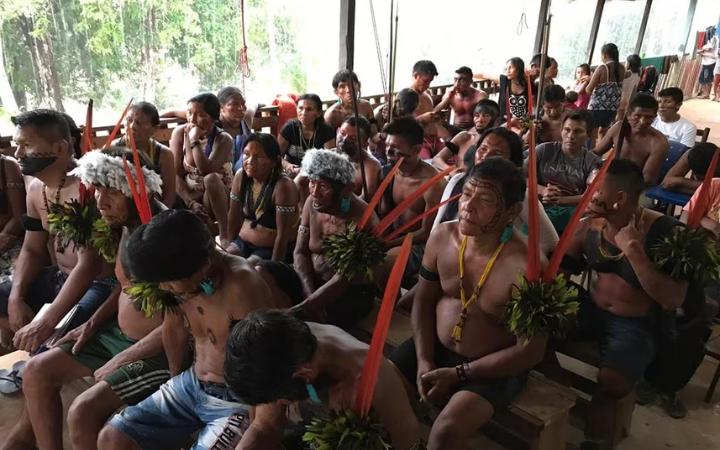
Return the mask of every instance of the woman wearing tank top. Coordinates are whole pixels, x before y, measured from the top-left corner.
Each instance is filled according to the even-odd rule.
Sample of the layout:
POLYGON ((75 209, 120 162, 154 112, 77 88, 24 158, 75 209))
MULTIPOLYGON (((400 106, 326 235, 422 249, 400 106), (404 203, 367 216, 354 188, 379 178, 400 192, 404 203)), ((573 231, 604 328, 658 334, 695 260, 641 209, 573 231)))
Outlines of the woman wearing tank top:
POLYGON ((619 54, 617 46, 612 43, 604 44, 601 50, 601 56, 603 64, 598 66, 585 89, 591 96, 588 107, 593 117, 595 129, 593 133, 593 141, 599 131, 601 135, 608 129, 616 115, 620 103, 622 92, 622 82, 625 77, 625 70, 619 62, 619 54))

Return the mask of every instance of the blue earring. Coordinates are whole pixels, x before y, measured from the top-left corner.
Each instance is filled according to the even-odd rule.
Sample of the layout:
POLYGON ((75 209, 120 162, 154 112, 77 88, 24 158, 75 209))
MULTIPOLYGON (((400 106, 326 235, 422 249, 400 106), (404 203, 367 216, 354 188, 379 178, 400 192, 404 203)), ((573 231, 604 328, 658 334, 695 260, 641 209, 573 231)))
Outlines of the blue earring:
POLYGON ((206 278, 206 279, 200 282, 199 286, 203 293, 207 295, 213 295, 215 292, 215 288, 211 279, 210 278, 206 278))
POLYGON ((309 397, 312 403, 319 404, 323 403, 322 402, 318 395, 317 391, 311 383, 306 383, 306 389, 309 397))
POLYGON ((514 230, 512 224, 508 224, 503 231, 500 238, 501 243, 506 243, 512 238, 514 230))
POLYGON ((341 213, 345 213, 349 212, 351 205, 350 199, 346 197, 341 199, 340 206, 341 213))

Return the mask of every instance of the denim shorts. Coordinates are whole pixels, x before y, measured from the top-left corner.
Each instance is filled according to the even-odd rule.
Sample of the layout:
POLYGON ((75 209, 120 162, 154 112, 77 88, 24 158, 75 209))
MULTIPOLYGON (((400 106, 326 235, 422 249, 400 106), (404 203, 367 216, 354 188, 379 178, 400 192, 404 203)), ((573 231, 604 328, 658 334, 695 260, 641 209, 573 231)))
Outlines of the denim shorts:
MULTIPOLYGON (((49 266, 42 269, 30 285, 24 297, 29 306, 36 314, 44 304, 53 302, 69 276, 55 266, 49 266)), ((88 289, 78 302, 78 309, 67 329, 70 330, 86 322, 110 295, 118 281, 113 277, 105 277, 93 281, 88 289)), ((8 317, 8 300, 12 286, 11 280, 0 284, 0 317, 8 317)))
POLYGON ((109 425, 131 438, 144 450, 162 450, 184 446, 196 431, 201 430, 191 450, 212 449, 234 449, 249 424, 248 415, 249 407, 234 400, 228 388, 222 384, 201 382, 191 367, 162 385, 154 394, 134 406, 130 406, 110 419, 109 425))
POLYGON ((582 299, 578 316, 579 338, 593 338, 599 340, 600 367, 612 369, 622 374, 630 384, 634 384, 644 373, 655 357, 657 346, 657 327, 655 315, 651 313, 645 317, 621 317, 599 308, 589 299, 582 299))

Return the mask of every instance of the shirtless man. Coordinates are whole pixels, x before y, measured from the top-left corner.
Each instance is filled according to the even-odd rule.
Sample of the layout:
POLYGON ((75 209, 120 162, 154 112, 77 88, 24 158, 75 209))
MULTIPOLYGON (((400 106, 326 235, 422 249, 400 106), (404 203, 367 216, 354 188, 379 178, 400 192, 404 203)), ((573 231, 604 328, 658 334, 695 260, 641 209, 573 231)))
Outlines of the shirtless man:
POLYGON ((436 67, 431 61, 425 60, 420 60, 413 67, 413 80, 410 86, 419 96, 419 100, 417 108, 413 111, 413 116, 424 127, 424 139, 420 154, 423 159, 431 159, 440 151, 443 145, 441 139, 449 138, 450 134, 446 128, 441 124, 441 118, 439 114, 434 111, 434 104, 433 99, 428 90, 433 79, 438 75, 436 67))
POLYGON ((191 98, 187 105, 187 123, 174 128, 170 141, 170 147, 174 156, 177 179, 177 194, 189 209, 204 218, 210 225, 217 221, 219 238, 224 249, 230 242, 227 224, 229 194, 233 179, 233 138, 216 125, 220 117, 220 104, 217 97, 210 93, 204 93, 191 98))
POLYGON ((236 400, 225 385, 223 375, 225 344, 233 322, 243 318, 254 309, 275 306, 269 287, 245 259, 216 251, 212 236, 199 218, 186 210, 168 210, 158 214, 146 225, 141 225, 129 237, 123 250, 122 263, 128 277, 134 280, 160 284, 159 288, 172 294, 178 299, 177 307, 166 309, 162 330, 162 340, 171 373, 175 376, 150 397, 114 416, 99 434, 98 448, 105 449, 178 448, 187 443, 193 433, 200 430, 194 449, 247 448, 267 434, 275 434, 265 424, 274 422, 283 413, 271 407, 258 407, 255 412, 261 420, 245 432, 249 408, 236 400), (188 369, 183 371, 191 336, 194 343, 194 364, 188 369))
POLYGON ((61 240, 49 232, 47 217, 50 204, 62 204, 79 197, 79 179, 68 174, 75 166, 68 124, 63 115, 55 111, 39 109, 22 114, 15 119, 16 129, 14 140, 17 145, 16 155, 23 174, 32 177, 27 190, 27 217, 22 221, 26 231, 22 248, 16 262, 12 280, 0 285, 0 327, 14 331, 13 345, 18 349, 34 352, 55 332, 55 326, 77 303, 78 309, 69 326, 75 327, 85 322, 109 295, 115 284, 111 265, 106 265, 94 250, 71 245, 63 246, 61 240), (32 322, 32 318, 45 303, 52 303, 44 317, 32 322))
MULTIPOLYGON (((23 388, 28 414, 23 416, 8 440, 10 449, 20 442, 34 442, 41 449, 62 449, 62 407, 60 393, 62 386, 82 377, 94 376, 96 384, 76 398, 69 409, 67 421, 73 448, 77 450, 95 449, 99 431, 111 414, 123 405, 136 403, 152 393, 170 377, 162 347, 160 328, 161 316, 146 317, 118 285, 103 304, 87 322, 71 331, 53 348, 30 359, 23 374, 23 388)), ((104 221, 120 235, 125 227, 132 229, 140 224, 123 168, 122 157, 133 158, 130 151, 117 147, 107 150, 90 152, 78 161, 78 165, 71 173, 87 186, 94 186, 97 204, 104 221)), ((161 195, 161 177, 152 170, 152 165, 143 157, 144 174, 148 195, 161 195)), ((116 264, 115 273, 124 288, 129 284, 120 265, 116 264)), ((162 206, 154 199, 153 205, 157 211, 162 206)))
POLYGON ((377 132, 373 109, 370 103, 366 100, 359 98, 361 85, 356 74, 348 70, 341 70, 334 75, 332 82, 333 90, 338 98, 338 102, 329 107, 324 114, 324 120, 333 130, 337 130, 346 119, 354 115, 354 107, 352 95, 353 91, 350 84, 352 80, 354 84, 354 90, 357 102, 358 114, 370 122, 371 126, 370 138, 377 132))
POLYGON ((599 142, 593 151, 601 155, 614 147, 617 153, 615 158, 629 159, 636 163, 642 170, 646 186, 651 186, 660 182, 659 177, 661 168, 667 156, 669 149, 668 141, 663 134, 651 126, 657 114, 658 108, 658 102, 651 95, 639 93, 632 98, 629 104, 626 122, 619 122, 612 126, 599 142), (620 134, 624 139, 619 143, 620 134))
MULTIPOLYGON (((353 193, 354 168, 346 156, 336 152, 325 150, 310 150, 303 159, 303 172, 308 175, 310 195, 303 208, 294 257, 295 268, 303 284, 306 300, 296 307, 305 318, 330 323, 345 329, 350 327, 371 311, 377 289, 373 283, 366 279, 348 280, 335 272, 325 260, 323 244, 325 237, 342 232, 350 222, 358 223, 368 204, 353 193)), ((377 218, 373 216, 372 222, 377 222, 377 218)))
MULTIPOLYGON (((541 120, 535 124, 538 131, 536 143, 555 142, 562 140, 562 130, 565 117, 565 91, 560 85, 549 85, 543 91, 543 115, 541 120)), ((524 142, 529 142, 529 131, 523 137, 524 142)))
POLYGON ((598 388, 593 397, 588 415, 585 432, 587 440, 582 449, 608 449, 614 426, 616 403, 628 394, 653 360, 657 349, 656 338, 661 310, 674 311, 683 304, 689 283, 671 277, 659 271, 648 254, 648 250, 671 234, 673 229, 678 223, 675 219, 639 206, 639 199, 645 183, 642 170, 630 160, 619 159, 612 162, 604 179, 592 199, 588 209, 591 219, 583 222, 574 237, 567 255, 568 261, 585 259, 595 274, 588 301, 582 301, 578 315, 578 330, 589 337, 600 338, 600 370, 598 376, 598 388))
POLYGON ((446 92, 441 102, 433 110, 437 115, 449 105, 454 113, 453 125, 461 129, 466 131, 472 128, 474 124, 473 116, 475 107, 480 101, 488 98, 487 93, 472 87, 473 73, 469 67, 463 66, 455 70, 454 84, 452 89, 446 92))
MULTIPOLYGON (((711 143, 707 142, 705 143, 699 143, 683 154, 680 158, 667 173, 662 182, 663 189, 680 192, 690 195, 694 193, 701 185, 710 163, 717 147, 711 143)), ((720 176, 720 166, 717 167, 714 177, 720 176)))
MULTIPOLYGON (((436 168, 420 159, 419 154, 423 139, 423 129, 417 121, 411 118, 399 118, 388 124, 385 130, 387 134, 386 145, 388 154, 392 153, 398 157, 404 158, 381 203, 381 217, 387 214, 415 191, 425 182, 437 174, 436 168)), ((408 287, 414 284, 423 258, 423 253, 436 214, 430 214, 408 231, 413 233, 413 245, 411 255, 406 267, 403 279, 403 285, 408 287)), ((425 211, 434 207, 439 202, 446 183, 441 181, 428 190, 413 204, 403 213, 394 225, 400 226, 425 211)), ((387 262, 390 268, 397 257, 404 234, 387 243, 389 248, 387 262)))
POLYGON ((466 441, 493 416, 496 409, 508 405, 522 389, 526 373, 544 357, 546 337, 537 337, 525 344, 508 331, 503 320, 506 304, 510 300, 512 287, 527 263, 528 253, 526 242, 514 233, 508 235, 504 231, 520 212, 525 194, 525 179, 521 170, 508 161, 500 158, 490 158, 472 168, 464 185, 458 221, 445 222, 431 235, 423 261, 412 317, 414 337, 399 346, 390 358, 411 384, 416 386, 422 401, 434 403, 442 409, 431 429, 428 450, 469 448, 466 441), (490 272, 486 284, 478 289, 478 282, 484 272, 490 272), (466 309, 460 302, 467 297, 466 309), (457 276, 465 268, 463 279, 457 276))
MULTIPOLYGON (((228 341, 225 368, 226 383, 245 402, 252 405, 276 402, 286 405, 289 422, 293 424, 292 442, 285 441, 286 448, 304 448, 300 441, 304 428, 298 422, 309 422, 314 415, 354 408, 358 381, 368 353, 368 346, 337 327, 302 321, 285 311, 254 312, 234 326, 228 341), (310 385, 314 386, 323 404, 313 403, 308 394, 310 385)), ((420 438, 421 428, 411 407, 401 378, 391 363, 383 357, 380 367, 372 405, 375 416, 388 432, 392 448, 399 450, 410 450, 420 438)))

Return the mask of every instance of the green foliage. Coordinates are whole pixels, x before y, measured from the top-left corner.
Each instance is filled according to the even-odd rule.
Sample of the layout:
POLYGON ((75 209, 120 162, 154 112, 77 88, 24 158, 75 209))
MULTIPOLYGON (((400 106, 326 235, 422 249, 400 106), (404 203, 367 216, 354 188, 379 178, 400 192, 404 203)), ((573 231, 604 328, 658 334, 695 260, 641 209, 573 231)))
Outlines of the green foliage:
POLYGON ((384 260, 386 253, 385 244, 370 232, 358 230, 355 223, 349 223, 344 232, 326 237, 323 243, 323 248, 325 259, 335 272, 349 280, 359 276, 369 279, 373 277, 372 268, 384 260))
POLYGON ((94 198, 91 198, 83 203, 76 199, 71 200, 63 204, 50 203, 48 214, 48 222, 50 231, 56 235, 57 241, 61 247, 67 247, 71 244, 77 247, 86 247, 90 244, 90 240, 93 232, 93 226, 96 220, 101 217, 94 198))
POLYGON ((178 304, 174 296, 167 292, 160 289, 158 283, 140 282, 134 282, 124 289, 125 294, 132 300, 135 307, 149 318, 156 314, 161 313, 166 309, 172 309, 177 308, 178 304))
POLYGON ((577 288, 568 285, 563 275, 559 275, 552 282, 548 283, 542 281, 530 282, 522 275, 517 285, 513 285, 511 301, 506 305, 505 316, 509 330, 517 336, 526 344, 534 337, 540 335, 545 335, 562 338, 578 309, 579 305, 577 288))
POLYGON ((319 418, 314 418, 306 428, 303 439, 312 450, 387 450, 391 448, 388 435, 383 425, 374 419, 372 414, 362 417, 352 410, 346 410, 339 412, 331 412, 329 419, 319 418))
POLYGON ((115 261, 120 239, 119 231, 111 228, 103 218, 97 218, 93 224, 93 228, 90 239, 90 244, 106 262, 111 263, 115 261))
POLYGON ((651 257, 660 270, 673 278, 685 280, 690 282, 704 284, 720 280, 720 254, 716 241, 710 237, 706 231, 700 227, 695 229, 678 225, 672 233, 650 249, 651 257))

